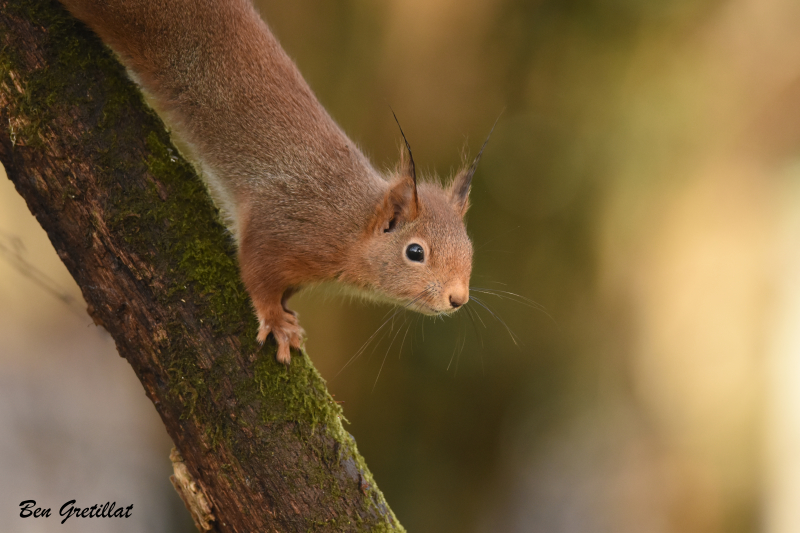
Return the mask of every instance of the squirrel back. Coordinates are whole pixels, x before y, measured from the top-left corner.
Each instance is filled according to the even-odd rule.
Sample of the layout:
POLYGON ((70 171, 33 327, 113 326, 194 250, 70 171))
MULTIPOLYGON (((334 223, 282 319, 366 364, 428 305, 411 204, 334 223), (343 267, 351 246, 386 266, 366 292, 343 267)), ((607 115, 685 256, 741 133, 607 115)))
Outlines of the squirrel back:
POLYGON ((277 360, 289 364, 291 347, 299 348, 304 337, 295 314, 286 307, 286 300, 306 284, 338 279, 366 294, 428 314, 449 313, 467 302, 473 250, 463 223, 475 164, 459 173, 448 189, 431 183, 418 183, 410 149, 395 173, 383 177, 325 111, 297 69, 248 0, 61 0, 68 10, 94 30, 117 55, 160 115, 164 118, 203 177, 237 241, 241 273, 256 310, 261 343, 271 332, 279 345, 277 360))

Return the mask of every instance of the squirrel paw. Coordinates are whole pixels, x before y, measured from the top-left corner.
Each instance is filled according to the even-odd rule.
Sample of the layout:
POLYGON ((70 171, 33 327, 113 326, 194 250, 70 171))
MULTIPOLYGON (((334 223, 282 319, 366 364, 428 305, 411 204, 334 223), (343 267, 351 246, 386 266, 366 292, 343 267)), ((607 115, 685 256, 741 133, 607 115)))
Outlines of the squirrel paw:
POLYGON ((262 346, 270 332, 277 342, 278 348, 276 355, 277 361, 288 366, 291 360, 290 348, 301 349, 305 332, 300 326, 296 314, 282 310, 277 316, 266 318, 259 316, 259 330, 257 336, 257 340, 262 346))

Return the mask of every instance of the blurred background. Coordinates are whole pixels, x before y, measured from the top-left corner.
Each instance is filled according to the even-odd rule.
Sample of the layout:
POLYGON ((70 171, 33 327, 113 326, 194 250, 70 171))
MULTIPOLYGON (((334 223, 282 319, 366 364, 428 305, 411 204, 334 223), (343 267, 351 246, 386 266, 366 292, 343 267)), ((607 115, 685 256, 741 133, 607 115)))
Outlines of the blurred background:
MULTIPOLYGON (((306 346, 337 400, 343 401, 351 432, 397 516, 410 532, 797 533, 800 529, 800 35, 800 4, 795 0, 313 0, 261 1, 257 5, 326 108, 379 167, 388 168, 399 158, 399 134, 388 107, 395 109, 424 175, 446 179, 478 148, 499 114, 500 118, 474 181, 468 227, 476 247, 472 290, 491 311, 475 303, 445 321, 398 314, 354 360, 361 347, 381 325, 388 308, 352 302, 316 289, 292 300, 310 337, 306 346)), ((0 488, 1 531, 104 531, 192 531, 192 525, 168 481, 170 440, 128 364, 116 355, 113 343, 84 313, 81 295, 12 185, 3 177, 0 184, 0 488), (121 524, 19 520, 17 502, 34 498, 54 508, 71 498, 135 503, 134 518, 121 524)))

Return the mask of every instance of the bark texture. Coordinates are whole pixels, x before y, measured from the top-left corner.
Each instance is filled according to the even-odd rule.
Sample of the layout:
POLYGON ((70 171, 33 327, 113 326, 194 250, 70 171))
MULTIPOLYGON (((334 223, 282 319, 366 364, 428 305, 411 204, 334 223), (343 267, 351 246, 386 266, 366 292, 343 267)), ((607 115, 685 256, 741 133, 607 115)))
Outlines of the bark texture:
POLYGON ((128 360, 158 411, 189 472, 210 503, 215 531, 402 531, 341 422, 342 414, 306 354, 295 355, 288 370, 274 361, 274 344, 260 348, 254 341, 257 327, 247 295, 240 281, 233 246, 201 182, 173 148, 160 120, 150 111, 111 53, 86 29, 52 0, 0 0, 0 161, 83 292, 91 317, 114 337, 120 355, 128 360))

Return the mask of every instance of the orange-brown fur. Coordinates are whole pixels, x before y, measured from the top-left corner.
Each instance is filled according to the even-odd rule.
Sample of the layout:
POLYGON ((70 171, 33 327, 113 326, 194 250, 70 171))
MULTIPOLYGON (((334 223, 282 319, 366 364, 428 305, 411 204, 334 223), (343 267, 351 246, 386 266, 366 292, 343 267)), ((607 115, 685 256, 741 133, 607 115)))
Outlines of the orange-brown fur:
POLYGON ((277 360, 289 364, 291 347, 301 347, 303 333, 294 314, 286 308, 286 299, 306 284, 333 279, 428 314, 450 312, 467 301, 473 251, 462 221, 474 166, 458 175, 449 190, 433 184, 417 184, 411 160, 392 176, 382 177, 329 116, 248 0, 61 0, 72 13, 92 28, 116 53, 176 134, 205 178, 214 197, 225 214, 238 244, 241 274, 260 320, 259 341, 272 332, 279 346, 277 360), (409 242, 418 243, 425 249, 425 264, 406 259, 405 251, 409 242))

